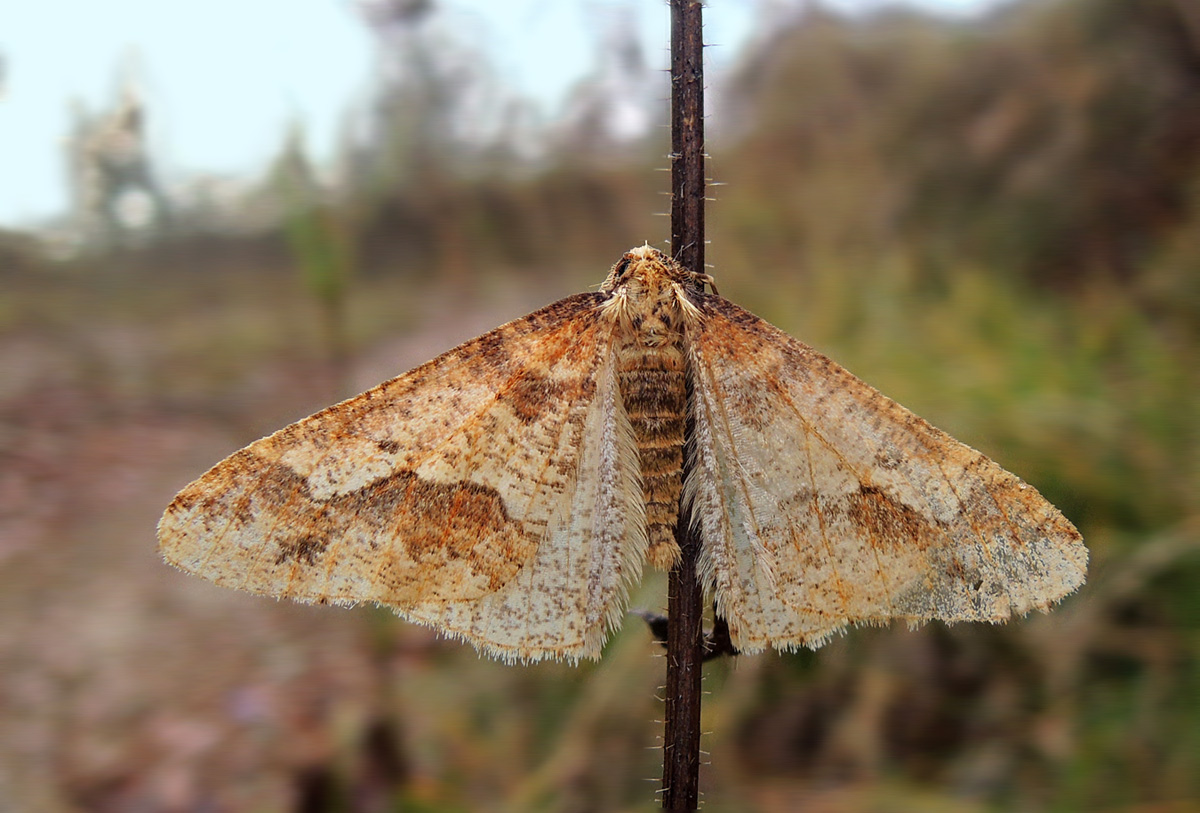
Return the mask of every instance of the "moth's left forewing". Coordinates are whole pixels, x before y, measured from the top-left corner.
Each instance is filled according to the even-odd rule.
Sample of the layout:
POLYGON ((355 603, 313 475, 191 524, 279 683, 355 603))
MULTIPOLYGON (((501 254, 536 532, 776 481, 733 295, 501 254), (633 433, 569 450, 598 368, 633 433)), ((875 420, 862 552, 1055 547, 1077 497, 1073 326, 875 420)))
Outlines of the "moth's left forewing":
POLYGON ((692 469, 685 490, 703 537, 701 565, 742 651, 817 645, 846 624, 883 622, 890 618, 1000 621, 1032 609, 1044 609, 1082 584, 1088 555, 1075 528, 1036 491, 975 450, 965 446, 887 398, 827 358, 737 306, 717 296, 694 295, 699 314, 687 336, 693 395, 692 469))
POLYGON ((381 603, 507 660, 595 657, 623 612, 628 585, 638 578, 646 546, 645 517, 639 498, 637 454, 614 374, 613 323, 602 315, 600 293, 570 297, 491 331, 373 389, 302 420, 235 453, 183 489, 168 508, 159 526, 160 549, 169 563, 225 586, 303 601, 350 604, 365 601, 381 603))

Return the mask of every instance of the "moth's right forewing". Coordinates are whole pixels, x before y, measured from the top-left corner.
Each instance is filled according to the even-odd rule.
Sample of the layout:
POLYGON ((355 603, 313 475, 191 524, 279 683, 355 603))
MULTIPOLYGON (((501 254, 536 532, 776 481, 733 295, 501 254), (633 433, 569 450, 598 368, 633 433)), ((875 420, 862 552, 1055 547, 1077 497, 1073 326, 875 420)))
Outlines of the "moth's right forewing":
POLYGON ((720 296, 696 296, 701 315, 689 337, 689 363, 692 377, 693 467, 685 491, 703 535, 702 566, 739 647, 745 651, 818 645, 835 631, 851 623, 878 623, 894 618, 917 622, 930 619, 997 621, 1049 605, 1080 586, 1088 556, 1076 528, 1033 489, 983 455, 928 424, 825 357, 720 296))

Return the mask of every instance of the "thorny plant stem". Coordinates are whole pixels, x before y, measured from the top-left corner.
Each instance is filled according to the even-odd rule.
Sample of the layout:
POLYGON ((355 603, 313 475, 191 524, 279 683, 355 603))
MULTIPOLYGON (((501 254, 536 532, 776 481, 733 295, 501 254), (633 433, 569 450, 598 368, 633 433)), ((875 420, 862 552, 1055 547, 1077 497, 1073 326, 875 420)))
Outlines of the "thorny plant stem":
MULTIPOLYGON (((682 505, 675 534, 682 551, 682 561, 668 575, 668 618, 662 807, 671 811, 692 811, 697 808, 698 792, 702 663, 704 659, 703 618, 703 596, 697 573, 699 539, 682 505)), ((700 0, 671 0, 671 28, 672 134, 671 179, 672 184, 671 243, 673 256, 687 269, 704 274, 704 210, 705 188, 703 102, 702 6, 700 0)), ((686 454, 683 476, 687 476, 686 454)))

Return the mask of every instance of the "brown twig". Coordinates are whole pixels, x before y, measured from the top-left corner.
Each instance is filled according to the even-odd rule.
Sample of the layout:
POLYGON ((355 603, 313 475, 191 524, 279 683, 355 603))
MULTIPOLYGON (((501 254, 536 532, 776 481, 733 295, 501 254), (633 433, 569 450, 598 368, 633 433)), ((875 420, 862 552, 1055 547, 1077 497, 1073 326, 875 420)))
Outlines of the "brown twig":
MULTIPOLYGON (((737 648, 733 645, 726 620, 718 616, 715 620, 714 628, 703 635, 703 661, 707 662, 728 655, 739 655, 737 648)), ((653 613, 642 610, 631 611, 643 619, 657 642, 665 648, 668 642, 669 619, 667 615, 653 613)))
MULTIPOLYGON (((682 561, 670 571, 668 585, 667 655, 662 808, 673 811, 691 811, 697 808, 698 786, 702 663, 704 659, 703 598, 697 572, 699 541, 688 513, 682 505, 675 535, 682 551, 682 561)), ((702 7, 700 0, 671 0, 672 161, 672 254, 685 268, 704 274, 704 163, 702 7)), ((686 436, 691 436, 690 420, 686 436)))

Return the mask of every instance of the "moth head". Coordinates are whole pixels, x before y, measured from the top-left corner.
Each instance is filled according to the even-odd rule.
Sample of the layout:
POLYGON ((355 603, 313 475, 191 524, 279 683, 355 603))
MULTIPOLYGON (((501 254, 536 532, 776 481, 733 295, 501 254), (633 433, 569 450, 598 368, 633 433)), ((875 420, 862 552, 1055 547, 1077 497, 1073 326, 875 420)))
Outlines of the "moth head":
POLYGON ((703 289, 702 275, 695 274, 661 251, 646 244, 629 250, 611 269, 600 290, 605 293, 620 293, 636 297, 681 284, 699 290, 703 289))

